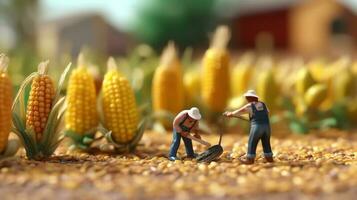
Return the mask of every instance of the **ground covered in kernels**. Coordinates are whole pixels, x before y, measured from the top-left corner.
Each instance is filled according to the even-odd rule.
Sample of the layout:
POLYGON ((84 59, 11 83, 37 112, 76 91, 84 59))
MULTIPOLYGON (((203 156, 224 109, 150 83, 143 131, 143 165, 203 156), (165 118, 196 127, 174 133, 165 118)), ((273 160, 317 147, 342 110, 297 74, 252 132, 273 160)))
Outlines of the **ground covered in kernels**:
MULTIPOLYGON (((240 165, 236 158, 244 154, 246 149, 247 136, 233 134, 226 134, 223 138, 223 146, 225 151, 220 160, 209 164, 197 163, 193 160, 187 160, 171 162, 165 157, 169 149, 171 134, 166 135, 151 132, 146 133, 135 155, 115 155, 101 154, 91 155, 83 153, 68 153, 62 146, 53 158, 45 162, 31 161, 24 158, 23 154, 14 158, 0 161, 0 192, 2 200, 12 199, 87 199, 231 199, 294 199, 355 199, 357 192, 357 134, 331 131, 307 136, 290 136, 283 138, 272 138, 272 144, 276 162, 272 164, 267 163, 259 156, 256 164, 250 166, 240 165)), ((203 137, 213 144, 217 143, 218 135, 204 135, 203 137)), ((195 144, 197 153, 205 150, 204 146, 195 144)), ((183 143, 179 149, 182 156, 184 152, 183 143)), ((257 152, 262 152, 260 146, 257 152)))

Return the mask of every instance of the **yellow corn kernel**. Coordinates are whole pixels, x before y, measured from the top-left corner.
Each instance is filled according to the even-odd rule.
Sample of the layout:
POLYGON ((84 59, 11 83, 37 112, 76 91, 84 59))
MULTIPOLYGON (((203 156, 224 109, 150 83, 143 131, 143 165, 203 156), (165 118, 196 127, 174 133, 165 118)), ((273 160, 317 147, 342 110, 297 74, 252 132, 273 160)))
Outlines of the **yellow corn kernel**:
POLYGON ((226 107, 228 100, 230 96, 230 71, 229 67, 230 59, 229 54, 226 48, 230 35, 229 29, 225 26, 221 26, 217 28, 217 29, 210 47, 206 52, 203 59, 203 63, 201 92, 203 101, 209 110, 215 112, 219 112, 223 111, 226 107))
POLYGON ((0 55, 0 120, 0 153, 2 153, 5 149, 6 148, 11 127, 11 114, 12 94, 12 84, 10 79, 6 71, 8 64, 8 58, 4 55, 0 55))
POLYGON ((66 129, 80 135, 87 134, 98 126, 98 115, 96 107, 96 89, 95 82, 92 76, 89 72, 83 61, 82 55, 80 55, 78 60, 78 64, 77 68, 72 71, 68 84, 66 102, 67 100, 67 108, 65 118, 66 129))
POLYGON ((169 43, 163 52, 160 64, 156 70, 153 78, 152 91, 152 95, 153 107, 154 111, 168 111, 175 114, 182 110, 184 106, 184 91, 182 73, 181 69, 181 65, 178 59, 175 47, 173 43, 169 43))
POLYGON ((134 94, 129 82, 117 69, 117 67, 113 58, 109 58, 108 63, 108 70, 104 78, 102 91, 103 89, 103 110, 105 127, 112 131, 112 136, 115 141, 119 143, 125 143, 129 142, 134 138, 138 123, 139 118, 138 114, 138 110, 134 94))
POLYGON ((48 60, 47 62, 43 62, 39 64, 39 68, 38 72, 39 74, 34 78, 32 82, 31 87, 29 98, 27 106, 26 121, 26 127, 32 129, 36 134, 36 140, 40 142, 45 127, 47 123, 48 117, 52 107, 53 100, 55 93, 54 86, 51 78, 47 74, 48 64, 48 60))

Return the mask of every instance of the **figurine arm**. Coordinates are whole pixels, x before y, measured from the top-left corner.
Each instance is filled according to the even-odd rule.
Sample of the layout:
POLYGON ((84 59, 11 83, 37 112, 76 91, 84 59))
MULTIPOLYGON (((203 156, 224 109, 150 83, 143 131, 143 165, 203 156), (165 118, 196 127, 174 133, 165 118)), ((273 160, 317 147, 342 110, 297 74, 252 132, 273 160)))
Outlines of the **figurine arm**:
POLYGON ((179 133, 183 132, 182 131, 181 127, 179 125, 182 121, 186 113, 183 111, 184 112, 180 112, 175 118, 173 122, 173 128, 179 133))
POLYGON ((191 132, 195 132, 193 133, 198 134, 199 130, 199 121, 196 121, 196 122, 192 129, 191 128, 191 132))
POLYGON ((246 104, 246 105, 234 111, 230 112, 228 111, 224 113, 225 116, 230 117, 236 117, 246 113, 250 113, 250 106, 251 106, 250 104, 246 104))

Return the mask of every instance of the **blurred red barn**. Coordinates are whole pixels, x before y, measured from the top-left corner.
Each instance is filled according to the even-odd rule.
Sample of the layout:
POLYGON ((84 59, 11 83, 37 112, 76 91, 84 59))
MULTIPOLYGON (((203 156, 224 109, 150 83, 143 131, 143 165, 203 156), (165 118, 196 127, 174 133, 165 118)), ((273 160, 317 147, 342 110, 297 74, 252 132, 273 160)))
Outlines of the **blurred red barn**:
POLYGON ((253 48, 262 43, 269 47, 270 43, 273 43, 275 48, 282 49, 286 49, 305 54, 311 54, 324 53, 336 45, 335 39, 338 38, 338 44, 342 43, 345 45, 355 47, 357 40, 357 18, 356 11, 344 1, 332 0, 305 0, 301 1, 295 0, 286 0, 264 1, 250 0, 240 4, 239 15, 234 18, 233 23, 233 40, 234 46, 241 48, 253 48))

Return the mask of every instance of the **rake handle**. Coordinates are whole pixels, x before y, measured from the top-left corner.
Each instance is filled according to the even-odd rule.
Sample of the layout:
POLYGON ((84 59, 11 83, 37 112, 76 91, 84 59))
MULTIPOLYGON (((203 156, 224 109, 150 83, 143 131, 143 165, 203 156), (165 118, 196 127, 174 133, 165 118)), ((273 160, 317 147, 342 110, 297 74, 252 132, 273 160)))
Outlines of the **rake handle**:
POLYGON ((189 134, 186 136, 185 137, 195 141, 209 147, 212 145, 210 143, 201 139, 195 137, 189 134))
POLYGON ((249 120, 243 117, 239 116, 233 116, 244 121, 248 121, 249 123, 249 120))

